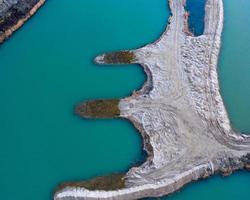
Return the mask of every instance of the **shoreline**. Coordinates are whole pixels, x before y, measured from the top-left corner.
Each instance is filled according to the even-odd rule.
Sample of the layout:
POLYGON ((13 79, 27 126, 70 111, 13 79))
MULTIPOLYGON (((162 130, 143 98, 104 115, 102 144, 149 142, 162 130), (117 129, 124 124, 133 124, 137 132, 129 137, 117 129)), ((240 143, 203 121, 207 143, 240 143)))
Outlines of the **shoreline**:
POLYGON ((0 35, 0 45, 5 41, 16 31, 23 26, 25 22, 29 19, 37 12, 39 8, 43 6, 46 1, 47 0, 39 0, 39 2, 35 4, 31 10, 26 14, 26 16, 18 20, 16 24, 15 24, 10 27, 0 35))
MULTIPOLYGON (((126 188, 113 191, 91 191, 84 188, 74 187, 66 187, 56 192, 54 198, 56 200, 81 199, 135 199, 147 197, 158 197, 170 194, 178 190, 188 183, 209 177, 214 174, 230 175, 233 171, 241 169, 250 169, 250 136, 237 133, 232 129, 220 92, 217 71, 218 58, 221 45, 221 36, 223 29, 224 13, 222 0, 207 0, 205 12, 205 26, 204 35, 197 37, 191 36, 185 32, 185 11, 184 7, 185 1, 169 0, 170 9, 172 14, 169 19, 169 24, 160 39, 153 43, 132 51, 135 56, 133 60, 126 60, 126 63, 136 63, 142 66, 148 77, 141 90, 129 97, 121 100, 119 106, 121 112, 120 117, 130 120, 141 133, 144 141, 144 149, 148 152, 148 157, 145 163, 138 167, 134 167, 126 174, 126 188)), ((104 54, 96 58, 96 63, 107 64, 104 54)), ((123 64, 124 59, 114 59, 113 64, 123 64)), ((119 56, 119 51, 114 54, 119 56)))

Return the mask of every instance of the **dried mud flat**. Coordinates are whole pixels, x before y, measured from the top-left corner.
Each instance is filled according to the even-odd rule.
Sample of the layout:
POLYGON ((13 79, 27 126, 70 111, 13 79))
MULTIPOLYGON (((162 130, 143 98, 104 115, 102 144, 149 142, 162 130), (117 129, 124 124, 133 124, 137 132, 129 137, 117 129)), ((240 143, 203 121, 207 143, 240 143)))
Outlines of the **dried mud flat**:
MULTIPOLYGON (((222 0, 206 0, 205 27, 204 34, 198 37, 192 36, 187 27, 187 14, 185 10, 185 0, 168 0, 172 15, 166 30, 158 41, 135 50, 124 51, 105 54, 97 57, 95 61, 101 64, 114 64, 139 63, 144 69, 148 78, 142 89, 131 96, 120 100, 118 105, 114 104, 120 111, 120 117, 130 120, 140 132, 144 140, 144 147, 148 154, 147 161, 140 166, 131 168, 124 177, 124 188, 118 188, 114 190, 89 190, 76 184, 65 185, 55 192, 54 200, 111 199, 137 199, 147 197, 157 197, 169 194, 178 190, 186 184, 219 173, 229 176, 234 170, 245 169, 250 169, 250 137, 234 131, 231 125, 220 94, 217 70, 217 65, 221 44, 221 38, 224 17, 222 0)), ((89 113, 96 113, 96 109, 91 100, 91 112, 86 113, 87 117, 97 117, 89 113)), ((84 106, 88 106, 88 101, 80 105, 81 111, 80 115, 84 117, 84 106)), ((107 109, 99 116, 104 118, 103 114, 108 113, 107 109)))

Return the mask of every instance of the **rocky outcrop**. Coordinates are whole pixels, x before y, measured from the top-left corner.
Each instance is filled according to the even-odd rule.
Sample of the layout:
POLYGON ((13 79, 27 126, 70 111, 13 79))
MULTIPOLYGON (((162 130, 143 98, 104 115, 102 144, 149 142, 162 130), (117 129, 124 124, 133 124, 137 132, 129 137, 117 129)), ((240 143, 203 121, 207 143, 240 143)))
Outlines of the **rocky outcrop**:
POLYGON ((0 44, 4 42, 4 40, 5 40, 11 36, 13 32, 14 32, 19 28, 33 15, 34 15, 37 10, 44 4, 46 0, 0 0, 0 44))
POLYGON ((54 196, 54 200, 113 199, 137 199, 147 197, 156 197, 165 195, 175 192, 188 183, 219 173, 225 175, 229 175, 235 170, 250 168, 250 137, 236 132, 232 128, 220 94, 217 70, 217 65, 221 44, 221 36, 223 28, 223 0, 207 0, 206 6, 205 27, 204 34, 198 37, 191 36, 187 30, 187 16, 184 5, 186 1, 176 0, 168 0, 172 14, 169 20, 169 26, 158 41, 135 50, 117 52, 101 55, 94 60, 100 64, 121 63, 139 63, 147 73, 148 79, 142 89, 131 96, 119 101, 120 116, 133 122, 135 126, 142 134, 144 141, 144 147, 148 154, 146 162, 129 170, 125 177, 125 188, 111 191, 89 190, 83 187, 66 187, 56 192, 54 196), (127 59, 125 52, 129 52, 129 55, 133 55, 133 59, 127 59))

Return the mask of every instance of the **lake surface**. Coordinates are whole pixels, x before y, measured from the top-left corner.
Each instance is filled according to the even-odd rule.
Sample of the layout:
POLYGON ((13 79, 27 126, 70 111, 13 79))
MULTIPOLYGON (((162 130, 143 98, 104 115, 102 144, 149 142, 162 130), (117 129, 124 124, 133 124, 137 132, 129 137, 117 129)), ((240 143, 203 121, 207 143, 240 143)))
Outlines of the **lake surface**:
POLYGON ((94 65, 92 61, 95 56, 106 51, 135 48, 157 39, 162 31, 167 20, 167 3, 162 1, 128 0, 124 1, 110 0, 87 0, 74 2, 67 0, 48 0, 45 6, 21 29, 8 41, 0 47, 0 181, 0 199, 7 200, 45 200, 52 199, 52 193, 58 184, 65 181, 81 180, 113 172, 126 172, 134 163, 143 160, 141 137, 129 122, 122 120, 82 120, 73 114, 74 105, 84 100, 99 98, 119 98, 128 96, 135 90, 140 88, 145 80, 145 76, 142 68, 136 65, 116 67, 106 67, 94 65))
POLYGON ((221 91, 231 119, 233 126, 237 129, 250 134, 250 64, 250 58, 249 54, 250 50, 250 20, 249 15, 250 1, 246 0, 224 0, 225 8, 225 30, 223 36, 223 43, 220 60, 219 76, 221 83, 221 91))
MULTIPOLYGON (((81 180, 113 172, 124 172, 136 162, 143 160, 142 141, 138 133, 129 122, 122 120, 82 120, 73 114, 73 108, 76 103, 89 99, 102 98, 120 98, 130 95, 132 91, 140 88, 145 80, 145 75, 140 67, 135 65, 114 67, 109 66, 105 67, 93 65, 92 60, 97 54, 114 50, 135 48, 156 40, 164 29, 169 15, 166 0, 149 1, 141 0, 128 0, 124 1, 110 0, 102 1, 98 0, 78 1, 76 5, 67 0, 49 0, 45 6, 8 41, 0 47, 0 188, 1 200, 45 200, 52 199, 52 192, 59 183, 66 181, 81 180)), ((246 0, 229 0, 225 2, 226 12, 226 23, 223 49, 220 61, 220 76, 223 94, 232 122, 237 129, 250 132, 250 117, 246 114, 250 113, 250 87, 249 68, 250 59, 247 53, 250 49, 248 41, 250 33, 248 10, 250 2, 246 0)), ((248 198, 248 188, 250 175, 244 171, 228 178, 217 177, 185 187, 181 192, 166 198, 175 200, 200 199, 217 199, 226 198, 230 200, 248 198)))
POLYGON ((206 0, 187 0, 186 3, 186 9, 189 13, 189 21, 188 19, 189 25, 189 30, 196 36, 202 35, 204 31, 204 24, 205 8, 206 0))

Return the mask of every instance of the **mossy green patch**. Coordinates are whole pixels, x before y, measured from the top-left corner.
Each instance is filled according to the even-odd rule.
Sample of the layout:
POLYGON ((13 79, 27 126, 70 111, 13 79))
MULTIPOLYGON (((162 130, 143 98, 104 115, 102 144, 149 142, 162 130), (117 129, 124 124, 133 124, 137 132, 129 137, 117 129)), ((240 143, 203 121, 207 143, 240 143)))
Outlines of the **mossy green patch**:
POLYGON ((120 100, 118 99, 113 99, 109 100, 95 100, 86 102, 81 104, 76 107, 76 113, 82 117, 89 118, 111 118, 118 117, 120 116, 119 103, 120 100))
POLYGON ((108 64, 116 64, 120 63, 129 64, 133 62, 134 60, 135 62, 135 56, 133 52, 129 51, 119 51, 121 52, 117 52, 109 53, 105 54, 104 58, 104 62, 108 64))
POLYGON ((57 191, 61 190, 67 187, 81 187, 85 188, 89 190, 103 190, 107 191, 112 190, 116 190, 121 189, 125 187, 125 174, 114 174, 107 176, 103 176, 92 179, 88 181, 76 182, 71 182, 62 184, 58 187, 57 191))

